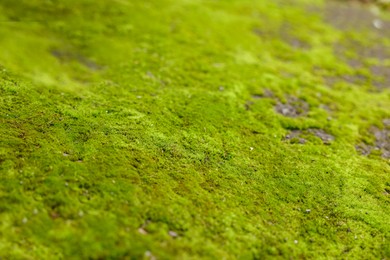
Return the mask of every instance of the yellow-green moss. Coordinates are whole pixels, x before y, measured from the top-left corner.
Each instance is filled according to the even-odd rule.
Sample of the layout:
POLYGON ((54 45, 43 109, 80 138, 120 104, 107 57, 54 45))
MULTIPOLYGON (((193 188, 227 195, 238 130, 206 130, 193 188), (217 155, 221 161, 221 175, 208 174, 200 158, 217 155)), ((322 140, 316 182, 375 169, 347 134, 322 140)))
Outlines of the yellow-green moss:
MULTIPOLYGON (((369 32, 353 32, 336 30, 321 17, 322 1, 264 1, 240 0, 218 1, 195 0, 113 1, 79 0, 56 1, 28 0, 2 0, 0 4, 0 244, 0 259, 188 259, 346 258, 390 259, 390 171, 389 160, 374 151, 368 157, 358 154, 355 145, 376 143, 369 127, 384 128, 383 120, 390 117, 390 89, 374 87, 375 76, 366 68, 354 68, 348 65, 348 59, 359 53, 359 48, 344 57, 338 56, 334 46, 349 46, 352 34, 360 44, 369 46, 374 41, 388 47, 390 42, 369 32), (288 103, 293 96, 309 107, 302 116, 286 117, 276 112, 275 105, 288 103), (326 145, 312 132, 304 132, 305 144, 285 141, 290 130, 321 129, 335 139, 326 145), (364 75, 363 82, 344 80, 344 76, 364 75)), ((362 62, 377 64, 378 60, 367 57, 362 62)))

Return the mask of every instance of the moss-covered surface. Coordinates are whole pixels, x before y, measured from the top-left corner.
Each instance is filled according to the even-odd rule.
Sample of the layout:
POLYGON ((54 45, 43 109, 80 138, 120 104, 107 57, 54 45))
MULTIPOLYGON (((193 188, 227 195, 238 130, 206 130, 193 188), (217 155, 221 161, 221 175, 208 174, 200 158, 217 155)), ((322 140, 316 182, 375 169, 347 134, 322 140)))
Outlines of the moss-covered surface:
POLYGON ((352 19, 344 4, 327 4, 320 1, 206 0, 103 1, 91 0, 0 0, 0 259, 242 259, 293 258, 390 259, 390 122, 390 39, 390 24, 379 10, 372 7, 353 5, 355 9, 374 19, 352 19))

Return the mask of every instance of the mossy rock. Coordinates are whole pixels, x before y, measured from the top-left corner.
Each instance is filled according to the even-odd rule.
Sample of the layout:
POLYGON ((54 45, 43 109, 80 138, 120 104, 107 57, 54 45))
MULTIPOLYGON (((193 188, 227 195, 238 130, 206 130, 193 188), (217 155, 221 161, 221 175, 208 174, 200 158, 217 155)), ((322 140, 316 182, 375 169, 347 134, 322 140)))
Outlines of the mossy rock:
POLYGON ((179 0, 115 1, 70 0, 66 1, 4 0, 0 3, 0 193, 0 258, 6 259, 301 259, 347 258, 352 259, 390 259, 390 166, 389 161, 390 71, 390 16, 378 8, 353 2, 235 0, 227 1, 179 0))

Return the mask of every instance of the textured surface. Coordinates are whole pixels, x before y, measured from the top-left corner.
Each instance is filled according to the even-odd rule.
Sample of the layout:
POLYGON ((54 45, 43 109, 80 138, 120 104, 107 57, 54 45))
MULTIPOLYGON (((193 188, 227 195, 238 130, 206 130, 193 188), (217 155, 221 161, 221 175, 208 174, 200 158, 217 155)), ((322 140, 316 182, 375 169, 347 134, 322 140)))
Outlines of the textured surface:
POLYGON ((376 7, 347 2, 238 0, 223 1, 179 0, 132 1, 56 0, 0 0, 0 259, 228 259, 307 258, 390 259, 390 195, 389 135, 390 131, 389 18, 376 7))

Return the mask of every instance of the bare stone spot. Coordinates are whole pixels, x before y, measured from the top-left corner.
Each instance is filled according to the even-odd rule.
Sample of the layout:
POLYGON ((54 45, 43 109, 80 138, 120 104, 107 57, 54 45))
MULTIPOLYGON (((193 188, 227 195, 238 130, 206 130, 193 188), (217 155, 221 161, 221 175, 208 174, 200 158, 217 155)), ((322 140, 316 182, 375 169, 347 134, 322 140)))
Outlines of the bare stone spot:
POLYGON ((276 107, 277 112, 278 112, 283 115, 286 116, 290 117, 294 117, 298 116, 298 113, 294 106, 290 105, 291 104, 286 104, 278 103, 276 107))
POLYGON ((294 27, 289 23, 285 23, 281 26, 280 31, 280 35, 282 39, 286 42, 292 47, 298 49, 307 50, 311 48, 310 44, 302 39, 295 35, 296 33, 294 27))
POLYGON ((381 150, 382 152, 382 157, 385 158, 390 158, 390 131, 389 129, 385 129, 381 130, 377 128, 373 128, 372 131, 374 135, 376 140, 375 145, 375 147, 381 150))
POLYGON ((324 130, 320 129, 314 129, 310 128, 312 129, 302 130, 294 130, 285 136, 284 140, 293 141, 297 142, 300 144, 304 144, 308 141, 304 137, 308 136, 313 135, 320 138, 322 140, 323 144, 329 144, 334 140, 334 136, 331 135, 325 132, 324 130))
POLYGON ((352 75, 334 76, 325 76, 323 77, 326 85, 330 87, 332 87, 336 84, 341 82, 345 82, 356 85, 360 85, 366 83, 368 80, 365 76, 361 75, 357 74, 359 75, 352 75))
POLYGON ((356 149, 360 154, 365 155, 369 155, 374 150, 379 150, 381 154, 382 157, 387 159, 390 158, 390 119, 384 119, 383 123, 385 127, 384 129, 380 129, 376 127, 371 127, 370 131, 374 137, 375 139, 375 144, 373 145, 362 143, 356 146, 356 149))
POLYGON ((175 238, 179 237, 178 236, 177 232, 173 231, 169 231, 168 233, 171 237, 175 238))
POLYGON ((331 87, 332 87, 339 82, 340 82, 340 79, 336 77, 332 76, 323 76, 323 79, 326 86, 331 87))
POLYGON ((350 40, 352 39, 347 38, 333 44, 333 51, 334 55, 347 64, 352 68, 357 69, 362 67, 363 65, 359 58, 362 54, 356 52, 356 46, 362 45, 361 44, 361 43, 355 40, 350 40))
POLYGON ((284 71, 279 74, 285 78, 293 78, 297 76, 295 74, 284 71))
POLYGON ((295 97, 290 97, 287 103, 282 103, 278 102, 275 108, 276 111, 284 116, 289 117, 295 117, 304 116, 308 113, 309 109, 309 104, 304 101, 295 97))
POLYGON ((374 37, 369 45, 363 43, 363 42, 346 38, 340 42, 334 43, 334 54, 339 58, 348 64, 351 68, 358 69, 364 67, 364 60, 370 59, 374 59, 380 62, 384 62, 386 59, 390 58, 390 53, 389 48, 387 48, 381 40, 385 38, 378 37, 374 37))
POLYGON ((382 152, 382 157, 388 159, 386 158, 390 158, 390 151, 386 150, 382 152))
POLYGON ((260 29, 261 28, 253 28, 252 32, 256 35, 262 38, 266 38, 266 37, 270 36, 270 33, 260 29))
POLYGON ((74 61, 76 61, 80 63, 86 67, 92 70, 98 70, 102 69, 102 67, 90 59, 82 55, 67 51, 57 50, 52 50, 51 53, 53 56, 57 58, 60 62, 64 63, 74 61))
POLYGON ((140 227, 138 230, 139 233, 143 235, 147 235, 148 233, 144 228, 140 227))
POLYGON ((261 94, 253 94, 252 97, 254 99, 269 98, 274 98, 274 94, 271 90, 267 89, 263 89, 263 93, 261 94))
MULTIPOLYGON (((368 47, 357 43, 352 47, 342 46, 335 47, 335 55, 345 62, 351 67, 357 70, 363 68, 370 70, 374 78, 373 85, 379 89, 390 88, 390 67, 384 65, 384 61, 390 58, 390 53, 382 46, 372 46, 368 47), (347 57, 346 53, 343 53, 342 48, 349 48, 354 51, 357 55, 357 59, 352 59, 347 57), (363 61, 368 59, 376 59, 379 64, 368 67, 364 65, 363 61)), ((332 86, 339 82, 346 82, 357 85, 369 84, 370 80, 366 76, 356 73, 357 74, 338 76, 325 76, 324 78, 325 82, 328 86, 332 86)))
POLYGON ((359 153, 366 156, 370 154, 372 149, 372 146, 370 146, 366 144, 362 143, 363 144, 356 145, 355 148, 359 153))
POLYGON ((386 59, 390 57, 390 54, 388 48, 381 44, 376 43, 374 43, 369 46, 367 46, 357 45, 358 49, 358 54, 359 52, 360 56, 367 58, 372 58, 376 59, 380 61, 384 61, 386 59))
POLYGON ((295 140, 296 141, 300 144, 304 144, 308 141, 306 139, 301 137, 301 136, 303 132, 300 130, 294 130, 292 131, 288 134, 285 136, 284 140, 293 141, 295 140))
POLYGON ((263 30, 259 28, 254 28, 252 31, 253 33, 263 39, 279 38, 290 45, 292 47, 298 49, 307 50, 311 48, 310 44, 303 39, 297 36, 292 24, 286 22, 282 24, 282 26, 276 32, 274 31, 268 31, 263 29, 263 30))
POLYGON ((255 103, 253 102, 248 100, 245 104, 245 108, 246 110, 250 110, 252 105, 255 103))
POLYGON ((324 104, 320 104, 319 107, 320 108, 328 112, 332 112, 332 110, 329 106, 324 104))
POLYGON ((350 83, 360 85, 367 85, 372 84, 379 89, 389 88, 390 84, 390 69, 383 65, 385 61, 390 58, 390 50, 385 43, 390 36, 390 21, 383 19, 367 5, 359 4, 358 1, 327 1, 322 11, 318 10, 323 16, 325 21, 337 29, 343 32, 348 32, 361 33, 362 37, 353 39, 346 33, 343 34, 343 39, 334 44, 334 54, 352 68, 357 70, 363 68, 371 71, 374 77, 374 81, 370 81, 363 76, 357 75, 346 75, 341 77, 337 76, 324 79, 327 85, 332 86, 336 83, 344 81, 350 83), (367 61, 373 59, 379 61, 378 66, 367 66, 367 61))
MULTIPOLYGON (((371 29, 372 30, 377 30, 372 22, 376 20, 376 15, 363 5, 350 2, 346 3, 337 2, 333 1, 329 1, 325 6, 324 13, 326 23, 327 22, 336 28, 342 30, 358 30, 358 31, 371 29)), ((387 23, 382 23, 382 28, 387 27, 387 23)))
POLYGON ((384 119, 383 122, 384 126, 388 128, 390 128, 390 118, 386 119, 384 119))
POLYGON ((263 92, 263 96, 267 98, 273 98, 274 97, 274 93, 270 90, 268 89, 264 89, 263 92))
POLYGON ((146 76, 152 79, 153 79, 157 78, 155 76, 151 71, 147 71, 146 74, 146 76))
POLYGON ((341 78, 347 82, 354 84, 359 84, 363 83, 367 81, 367 77, 363 75, 358 74, 356 75, 345 75, 341 77, 341 78))
POLYGON ((379 79, 374 81, 373 85, 380 89, 389 88, 390 88, 390 67, 388 67, 376 65, 377 66, 372 66, 370 69, 372 74, 375 76, 379 77, 379 79))
MULTIPOLYGON (((389 50, 379 43, 366 46, 359 42, 346 40, 348 44, 342 43, 338 43, 334 48, 335 55, 348 64, 352 68, 357 70, 363 68, 369 69, 374 77, 373 85, 379 89, 390 88, 390 68, 384 65, 385 60, 390 58, 390 54, 389 50), (377 60, 379 64, 368 67, 363 62, 370 59, 377 60), (356 57, 352 58, 347 54, 352 51, 354 52, 356 57)), ((367 77, 356 72, 356 74, 351 75, 324 77, 325 82, 329 87, 339 82, 346 82, 358 85, 366 85, 371 83, 367 77)))
POLYGON ((320 129, 309 129, 308 132, 309 132, 320 138, 323 142, 325 144, 329 144, 334 140, 334 136, 331 135, 325 132, 324 130, 320 129))

